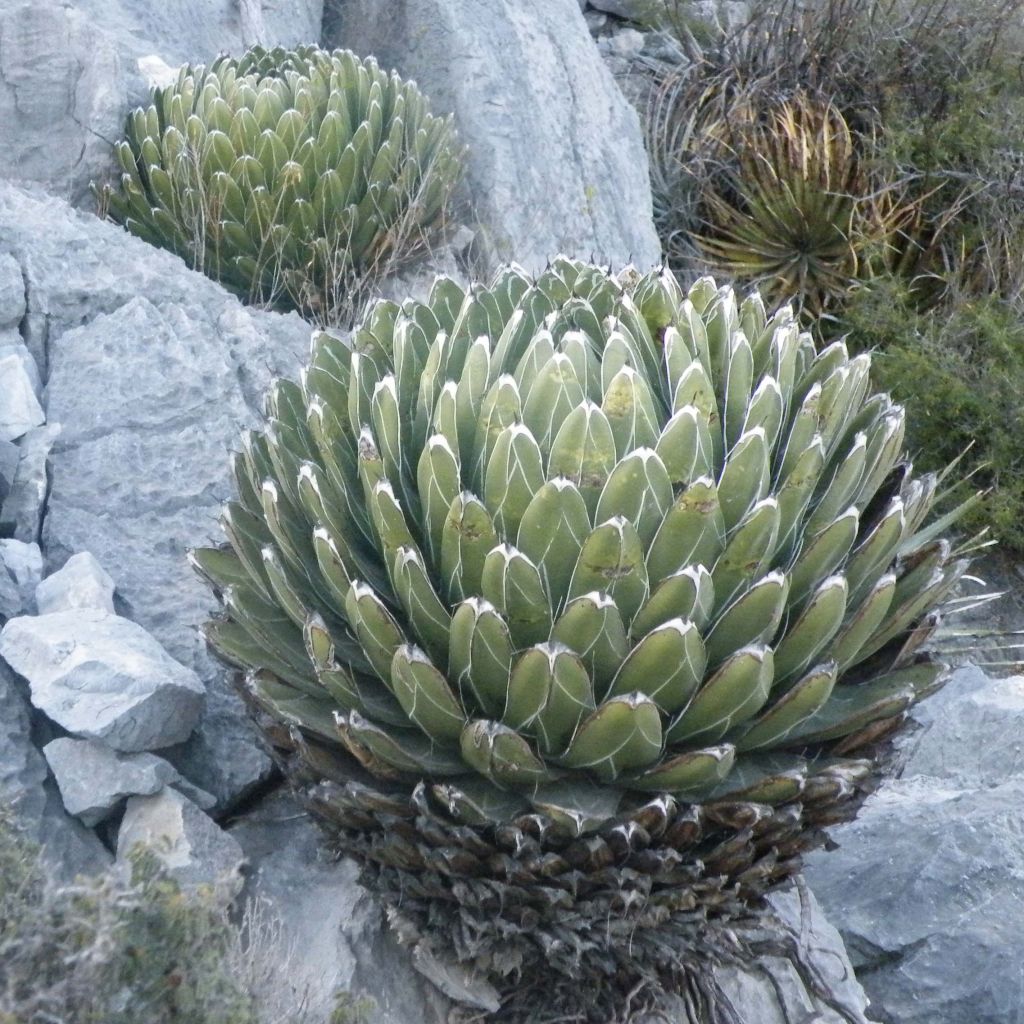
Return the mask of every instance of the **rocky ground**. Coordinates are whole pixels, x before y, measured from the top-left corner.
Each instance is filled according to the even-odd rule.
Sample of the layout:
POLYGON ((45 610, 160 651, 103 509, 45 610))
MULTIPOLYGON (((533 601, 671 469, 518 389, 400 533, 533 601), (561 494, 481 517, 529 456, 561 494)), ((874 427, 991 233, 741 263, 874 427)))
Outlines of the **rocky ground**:
MULTIPOLYGON (((376 1001, 375 1024, 446 1021, 452 995, 488 1009, 490 996, 448 969, 398 947, 352 865, 323 857, 314 827, 278 783, 223 669, 209 657, 196 630, 213 606, 185 560, 188 548, 219 539, 218 508, 229 493, 227 453, 242 430, 258 421, 262 393, 274 376, 295 374, 309 343, 309 323, 245 306, 215 283, 95 216, 89 185, 111 174, 111 146, 128 111, 170 67, 259 41, 269 45, 318 40, 372 54, 418 80, 440 110, 453 110, 470 156, 456 243, 392 289, 416 288, 440 265, 459 273, 479 272, 510 256, 535 269, 556 251, 647 267, 659 261, 639 120, 619 86, 643 59, 673 59, 665 38, 643 30, 640 0, 334 0, 326 14, 317 0, 174 0, 156 5, 122 0, 0 0, 0 304, 0 623, 0 795, 42 842, 55 875, 106 871, 138 840, 157 843, 171 871, 185 884, 217 880, 241 901, 263 897, 283 920, 285 939, 299 949, 297 984, 326 1015, 338 986, 369 994, 376 1001)), ((1017 947, 1024 928, 1024 760, 1015 726, 1024 715, 1024 678, 993 678, 968 665, 920 713, 921 729, 905 742, 903 775, 869 800, 859 821, 836 832, 839 849, 812 859, 805 883, 774 899, 807 968, 803 978, 779 957, 723 973, 720 981, 746 1024, 801 1024, 876 1020, 888 1024, 1008 1024, 1016 1020, 1024 983, 1017 947)), ((735 17, 736 4, 718 4, 717 17, 735 17)), ((1001 629, 1013 628, 1013 604, 999 620, 1001 629)))

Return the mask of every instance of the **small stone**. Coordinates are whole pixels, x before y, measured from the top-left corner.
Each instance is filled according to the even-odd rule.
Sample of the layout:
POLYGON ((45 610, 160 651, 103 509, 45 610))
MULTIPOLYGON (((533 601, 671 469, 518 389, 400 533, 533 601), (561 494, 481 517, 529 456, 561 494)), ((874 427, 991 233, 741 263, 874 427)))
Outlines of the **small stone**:
POLYGON ((57 782, 65 810, 92 828, 114 812, 129 796, 157 794, 165 785, 177 783, 182 778, 169 762, 151 753, 120 753, 97 741, 63 737, 50 741, 42 750, 57 782))
POLYGON ((89 608, 114 613, 113 596, 115 583, 90 552, 80 552, 70 557, 61 569, 49 576, 36 587, 35 596, 38 615, 77 608, 89 608))
POLYGON ((0 257, 0 329, 17 327, 25 313, 25 285, 20 263, 11 253, 2 253, 0 257))
POLYGON ((60 431, 60 425, 53 423, 28 431, 21 440, 19 447, 19 458, 13 482, 0 510, 0 533, 12 534, 16 539, 28 542, 38 542, 41 530, 43 510, 48 488, 47 465, 50 451, 60 431))
POLYGON ((590 10, 585 13, 584 17, 588 27, 592 35, 597 36, 607 25, 609 19, 607 15, 601 12, 590 10))
POLYGON ((650 11, 650 0, 588 0, 591 8, 628 20, 641 21, 650 11))
POLYGON ((606 36, 599 41, 599 48, 603 55, 627 59, 635 57, 644 49, 646 41, 645 34, 635 29, 626 27, 606 36))
POLYGON ((20 455, 18 446, 11 441, 0 441, 0 502, 5 498, 13 483, 20 455))
POLYGON ((221 829, 195 804, 179 792, 166 788, 158 794, 150 796, 133 796, 128 801, 117 839, 117 861, 127 870, 130 863, 129 855, 141 844, 160 860, 171 876, 184 886, 214 885, 231 898, 241 890, 243 882, 240 872, 245 862, 245 856, 239 843, 234 837, 221 829))
POLYGON ((32 703, 71 734, 101 740, 115 749, 130 752, 159 748, 183 741, 194 729, 203 708, 205 690, 197 675, 174 660, 144 629, 127 619, 92 609, 76 609, 32 617, 23 616, 10 620, 0 634, 0 653, 15 670, 29 681, 32 703))
POLYGON ((20 333, 15 329, 0 330, 0 357, 15 356, 20 360, 32 385, 33 391, 39 401, 42 402, 43 384, 36 359, 25 343, 20 333))
POLYGON ((32 614, 35 610, 35 590, 42 576, 42 555, 38 545, 13 539, 2 539, 0 543, 0 616, 10 618, 23 614, 32 614))
POLYGON ((21 437, 33 428, 45 423, 45 414, 38 400, 32 380, 22 360, 17 353, 0 355, 0 440, 14 440, 21 437))

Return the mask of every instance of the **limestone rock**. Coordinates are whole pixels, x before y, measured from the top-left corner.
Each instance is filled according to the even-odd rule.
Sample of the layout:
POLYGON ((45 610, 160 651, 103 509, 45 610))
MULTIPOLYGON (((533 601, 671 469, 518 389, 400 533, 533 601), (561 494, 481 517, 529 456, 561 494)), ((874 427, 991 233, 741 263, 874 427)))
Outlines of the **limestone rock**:
POLYGON ((89 608, 114 613, 114 582, 90 552, 81 552, 70 557, 63 567, 40 582, 34 591, 38 615, 77 608, 89 608))
POLYGON ((34 385, 24 363, 16 353, 0 354, 0 439, 10 441, 22 437, 27 431, 42 424, 46 417, 37 397, 34 385))
POLYGON ((29 682, 32 704, 73 735, 102 740, 115 749, 130 752, 164 747, 187 739, 202 711, 204 686, 194 672, 174 660, 143 628, 126 619, 100 611, 77 609, 33 617, 23 616, 10 620, 0 634, 0 655, 29 682))
POLYGON ((48 471, 50 452, 60 432, 59 424, 49 423, 29 431, 21 438, 18 448, 18 460, 13 479, 0 511, 0 531, 11 534, 14 538, 27 543, 34 543, 40 540, 43 515, 49 484, 48 471))
POLYGON ((54 452, 44 538, 49 568, 56 569, 75 552, 90 551, 115 581, 120 609, 151 632, 175 658, 196 670, 208 687, 205 717, 187 744, 163 752, 184 775, 217 796, 221 808, 227 807, 267 775, 271 766, 222 668, 209 657, 197 629, 216 606, 211 594, 186 564, 187 549, 224 540, 217 524, 220 504, 232 494, 227 456, 243 429, 259 423, 263 394, 274 375, 294 376, 308 350, 310 327, 300 319, 247 308, 206 277, 188 270, 181 260, 127 235, 121 228, 76 213, 65 204, 0 184, 0 248, 16 254, 28 280, 28 318, 49 351, 48 409, 51 420, 67 420, 62 440, 54 452))
POLYGON ((644 270, 660 261, 660 247, 653 224, 647 160, 637 116, 621 94, 595 48, 577 0, 479 0, 471 5, 457 0, 343 0, 339 23, 327 42, 377 56, 381 63, 417 80, 436 112, 454 112, 461 137, 468 148, 465 201, 481 222, 482 247, 490 259, 513 259, 535 272, 557 253, 608 261, 617 266, 633 261, 644 270))
MULTIPOLYGON (((181 789, 182 777, 169 762, 151 753, 120 753, 97 741, 61 737, 49 742, 42 751, 54 775, 66 811, 79 819, 85 826, 93 827, 116 811, 129 796, 157 794, 166 784, 181 789)), ((184 791, 200 808, 207 809, 213 805, 213 798, 193 786, 184 791)))
POLYGON ((0 543, 0 618, 5 619, 35 611, 35 589, 42 576, 42 554, 37 544, 24 542, 14 539, 2 539, 0 543))
POLYGON ((214 822, 195 804, 182 794, 166 787, 154 796, 133 796, 128 800, 118 835, 117 846, 117 862, 127 870, 133 850, 140 845, 154 854, 167 869, 169 874, 183 886, 211 885, 217 887, 229 898, 241 890, 242 882, 240 873, 245 861, 244 854, 238 842, 214 822))
POLYGON ((1024 707, 1024 677, 994 680, 970 665, 957 671, 946 688, 914 709, 924 728, 903 741, 904 775, 868 799, 857 821, 831 831, 840 849, 809 857, 806 874, 809 882, 842 935, 879 1019, 896 1024, 1003 1024, 1014 1019, 1019 1004, 1020 938, 1024 933, 1024 758, 1019 737, 1024 707))
POLYGON ((258 809, 242 818, 230 832, 239 840, 252 867, 245 892, 252 899, 265 901, 283 924, 282 943, 302 952, 292 960, 292 982, 296 990, 305 993, 312 1020, 325 1019, 330 1014, 334 993, 340 988, 375 999, 380 1014, 371 1018, 375 1024, 445 1024, 450 1003, 414 969, 409 951, 400 948, 386 926, 380 908, 357 882, 358 869, 351 860, 333 861, 321 854, 321 833, 299 805, 283 791, 262 802, 258 809))
POLYGON ((32 724, 29 704, 20 682, 6 665, 0 660, 0 800, 12 809, 16 819, 31 838, 43 846, 43 863, 54 877, 65 882, 73 880, 77 874, 96 874, 110 863, 111 857, 94 834, 64 812, 60 799, 47 776, 46 762, 32 742, 32 724))
MULTIPOLYGON (((163 0, 158 4, 139 0, 78 0, 72 5, 55 0, 11 0, 0 15, 0 177, 38 184, 77 203, 91 203, 89 184, 112 175, 115 168, 111 144, 122 136, 128 110, 148 99, 149 84, 138 68, 138 59, 156 53, 172 64, 209 61, 222 52, 237 52, 256 39, 245 38, 238 0, 163 0)), ((262 0, 261 42, 269 46, 315 42, 319 39, 323 0, 262 0)))
POLYGON ((2 254, 0 258, 0 329, 16 329, 25 313, 25 284, 20 264, 11 254, 2 254))

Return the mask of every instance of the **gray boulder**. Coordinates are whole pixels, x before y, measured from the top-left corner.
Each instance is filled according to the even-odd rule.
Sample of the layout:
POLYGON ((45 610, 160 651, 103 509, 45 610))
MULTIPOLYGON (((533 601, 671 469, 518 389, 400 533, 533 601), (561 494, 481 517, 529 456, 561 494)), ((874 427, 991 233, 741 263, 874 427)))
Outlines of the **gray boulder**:
POLYGON ((90 551, 115 581, 119 610, 150 631, 176 659, 196 670, 208 688, 207 709, 196 733, 185 746, 164 752, 180 771, 228 806, 268 774, 271 766, 223 670, 207 653, 197 628, 215 609, 213 597, 186 564, 188 548, 223 540, 217 522, 220 504, 231 494, 227 454, 244 428, 258 424, 263 394, 275 374, 293 376, 308 349, 310 329, 301 319, 247 308, 206 277, 188 270, 180 259, 131 237, 117 227, 74 212, 64 203, 0 185, 0 248, 16 254, 28 284, 28 318, 49 356, 49 417, 67 421, 54 455, 44 540, 49 568, 56 569, 77 552, 90 551))
POLYGON ((468 146, 465 201, 480 221, 482 246, 491 261, 514 259, 535 272, 558 253, 648 268, 660 261, 660 247, 653 224, 647 162, 638 121, 595 49, 577 0, 480 0, 469 5, 461 0, 344 0, 328 42, 371 55, 420 83, 436 112, 453 112, 463 141, 468 146))
POLYGON ((173 659, 147 632, 132 621, 107 613, 84 608, 33 617, 23 616, 10 620, 0 633, 0 656, 29 683, 32 703, 68 732, 88 738, 100 739, 113 748, 128 752, 155 749, 184 741, 193 730, 201 714, 205 690, 196 674, 173 659))
POLYGON ((26 311, 25 300, 25 284, 20 264, 11 254, 2 254, 0 258, 0 330, 17 329, 26 311))
POLYGON ((32 428, 40 426, 45 420, 45 415, 36 394, 36 387, 23 359, 15 352, 5 353, 0 349, 0 440, 12 441, 21 437, 32 428))
POLYGON ((77 874, 96 874, 110 863, 111 857, 95 835, 63 811, 60 798, 47 775, 46 762, 32 742, 32 723, 29 704, 20 682, 4 663, 0 660, 0 801, 11 809, 18 824, 28 835, 42 846, 44 863, 52 875, 62 881, 71 881, 77 874))
POLYGON ((174 785, 203 809, 207 809, 215 803, 211 796, 187 784, 169 762, 151 753, 124 753, 116 751, 97 741, 60 737, 43 746, 43 753, 55 778, 65 810, 87 826, 94 827, 121 807, 128 797, 157 794, 165 785, 174 785))
POLYGON ((0 531, 10 534, 16 539, 28 543, 37 543, 40 539, 44 508, 47 495, 49 478, 48 473, 50 452, 60 432, 60 424, 50 423, 28 431, 21 439, 18 446, 18 459, 11 484, 0 511, 0 531))
POLYGON ((370 1024, 445 1024, 450 1003, 417 971, 408 952, 399 947, 385 923, 381 909, 357 882, 358 869, 351 860, 334 861, 322 854, 322 838, 316 826, 290 796, 280 791, 242 819, 230 832, 242 846, 251 868, 245 896, 266 904, 282 924, 282 944, 301 952, 292 961, 291 984, 306 997, 311 1020, 327 1019, 339 988, 370 997, 378 1004, 370 1024))
POLYGON ((970 666, 958 670, 946 688, 914 711, 923 728, 902 743, 903 777, 886 785, 867 801, 857 821, 832 831, 840 849, 811 856, 806 870, 808 881, 844 937, 855 967, 880 1019, 891 1024, 1005 1024, 1017 1018, 1020 987, 1020 940, 1024 932, 1024 769, 1019 736, 1024 717, 1024 677, 994 680, 970 666))
POLYGON ((6 619, 35 611, 35 589, 42 576, 42 555, 38 545, 8 538, 0 541, 0 619, 6 619))
POLYGON ((131 797, 127 803, 117 838, 117 863, 125 872, 130 871, 131 856, 138 847, 145 848, 159 859, 172 877, 185 887, 215 886, 229 899, 240 891, 242 884, 241 871, 245 861, 243 851, 234 837, 221 829, 196 804, 174 789, 165 788, 156 795, 131 797))
POLYGON ((89 608, 114 613, 113 595, 115 590, 113 581, 93 555, 88 552, 81 552, 70 557, 63 567, 38 583, 35 589, 35 598, 38 615, 77 608, 89 608))
POLYGON ((149 85, 139 63, 154 53, 174 67, 181 63, 209 61, 222 52, 236 52, 257 41, 270 45, 317 42, 320 34, 323 0, 264 0, 251 5, 260 15, 243 21, 238 0, 167 0, 157 4, 134 0, 77 0, 73 6, 56 0, 13 0, 0 15, 0 177, 38 184, 76 203, 90 202, 89 184, 114 174, 112 143, 122 136, 128 110, 148 99, 149 85))

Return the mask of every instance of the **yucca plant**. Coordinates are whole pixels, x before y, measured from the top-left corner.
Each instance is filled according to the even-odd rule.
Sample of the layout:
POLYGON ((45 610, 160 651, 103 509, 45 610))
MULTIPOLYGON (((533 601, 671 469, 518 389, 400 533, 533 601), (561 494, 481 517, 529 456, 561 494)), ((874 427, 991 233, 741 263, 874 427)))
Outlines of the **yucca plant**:
POLYGON ((127 138, 116 146, 122 171, 119 191, 107 186, 102 197, 111 214, 136 235, 168 249, 252 301, 290 305, 326 323, 337 322, 352 303, 350 292, 387 262, 411 255, 441 218, 458 174, 459 156, 450 119, 433 117, 416 85, 346 51, 305 47, 294 50, 253 48, 240 58, 221 57, 209 67, 183 66, 174 85, 154 91, 152 105, 135 110, 128 119, 127 138))
POLYGON ((224 615, 206 626, 207 641, 228 663, 246 669, 244 692, 305 798, 344 852, 358 858, 398 928, 491 978, 507 998, 501 1020, 609 1020, 635 985, 675 983, 713 1004, 708 961, 743 951, 738 931, 722 925, 760 913, 760 897, 798 870, 800 853, 823 842, 823 826, 852 817, 877 770, 875 752, 913 703, 938 686, 942 668, 916 653, 935 625, 934 612, 967 564, 940 534, 956 513, 925 526, 939 484, 934 474, 915 478, 902 452, 904 410, 869 389, 869 357, 850 358, 841 342, 818 351, 785 307, 769 317, 756 293, 741 303, 706 277, 684 294, 669 273, 609 273, 560 258, 535 282, 514 267, 467 291, 440 277, 425 302, 377 303, 347 342, 321 332, 300 382, 279 381, 269 394, 266 430, 248 434, 232 463, 238 496, 223 511, 229 546, 193 552, 194 564, 223 598, 224 615))
POLYGON ((718 171, 707 175, 700 191, 703 225, 696 238, 698 251, 709 264, 736 280, 756 284, 771 302, 794 297, 814 316, 835 307, 857 283, 881 271, 911 270, 918 246, 913 237, 920 206, 902 196, 897 184, 869 171, 866 142, 859 142, 840 110, 828 101, 804 91, 784 100, 770 100, 757 90, 726 106, 725 117, 702 126, 699 142, 718 171))

